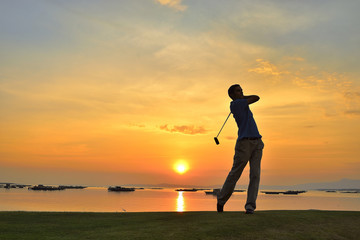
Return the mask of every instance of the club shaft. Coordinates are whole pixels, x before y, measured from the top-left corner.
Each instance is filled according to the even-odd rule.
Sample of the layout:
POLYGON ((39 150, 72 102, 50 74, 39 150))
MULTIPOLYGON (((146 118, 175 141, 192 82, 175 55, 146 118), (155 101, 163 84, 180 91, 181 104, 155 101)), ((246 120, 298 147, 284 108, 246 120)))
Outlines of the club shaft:
POLYGON ((222 130, 227 121, 231 114, 231 112, 230 112, 226 119, 219 132, 216 137, 217 138, 222 130))

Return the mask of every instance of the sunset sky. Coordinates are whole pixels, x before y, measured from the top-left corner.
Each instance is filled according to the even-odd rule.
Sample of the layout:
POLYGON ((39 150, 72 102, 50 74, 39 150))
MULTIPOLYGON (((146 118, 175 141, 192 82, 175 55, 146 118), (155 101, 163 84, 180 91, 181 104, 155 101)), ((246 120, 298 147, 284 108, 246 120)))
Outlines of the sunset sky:
MULTIPOLYGON (((360 1, 319 1, 163 0, 86 0, 16 0, 0 2, 0 182, 10 182, 40 184, 73 184, 106 185, 170 183, 174 184, 221 185, 231 167, 237 133, 236 123, 231 116, 219 137, 220 146, 213 141, 229 112, 228 86, 237 83, 241 84, 245 95, 260 95, 260 101, 250 106, 265 144, 262 162, 262 185, 284 185, 339 180, 343 178, 360 179, 360 26, 360 1), (189 169, 181 174, 174 171, 177 161, 183 161, 189 169)), ((248 172, 247 168, 238 184, 248 183, 248 172)))

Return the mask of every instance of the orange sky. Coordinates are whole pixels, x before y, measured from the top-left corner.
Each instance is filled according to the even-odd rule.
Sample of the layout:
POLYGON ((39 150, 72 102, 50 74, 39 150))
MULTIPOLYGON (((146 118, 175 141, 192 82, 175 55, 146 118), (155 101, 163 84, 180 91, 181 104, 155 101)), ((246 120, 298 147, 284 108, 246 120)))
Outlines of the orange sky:
MULTIPOLYGON (((1 101, 0 136, 0 182, 106 185, 172 183, 176 184, 221 185, 231 167, 237 128, 232 116, 219 137, 220 145, 215 145, 213 138, 217 134, 229 111, 228 87, 235 83, 241 84, 245 94, 258 94, 261 99, 251 107, 265 143, 261 185, 281 185, 338 180, 344 177, 358 179, 360 171, 359 126, 360 107, 359 67, 359 17, 357 11, 359 3, 330 1, 326 4, 270 1, 205 1, 144 0, 140 1, 118 1, 56 2, 26 1, 20 9, 14 1, 3 3, 0 12, 0 97, 1 101), (173 166, 178 160, 187 161, 190 170, 181 175, 174 172, 173 166)), ((248 168, 239 183, 247 183, 248 168)))

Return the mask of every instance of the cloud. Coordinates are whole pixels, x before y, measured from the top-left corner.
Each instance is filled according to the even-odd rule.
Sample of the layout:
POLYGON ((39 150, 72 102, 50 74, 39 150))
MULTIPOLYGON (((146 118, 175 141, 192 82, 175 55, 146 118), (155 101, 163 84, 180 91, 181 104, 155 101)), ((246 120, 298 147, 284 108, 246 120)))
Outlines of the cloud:
POLYGON ((225 139, 230 140, 236 140, 237 138, 238 137, 230 136, 226 136, 225 139))
POLYGON ((185 126, 187 125, 176 126, 176 125, 171 128, 170 126, 169 128, 167 124, 160 126, 160 129, 166 131, 170 132, 174 132, 186 134, 192 135, 199 134, 203 134, 207 133, 207 131, 204 127, 200 126, 197 127, 192 125, 185 126))
POLYGON ((351 115, 360 116, 360 110, 349 110, 344 112, 346 113, 344 114, 351 115))
POLYGON ((352 81, 350 81, 346 75, 334 72, 335 73, 331 73, 322 71, 313 75, 309 75, 307 76, 303 74, 302 74, 301 78, 300 76, 295 76, 293 83, 298 86, 305 88, 316 88, 321 91, 325 91, 334 90, 341 91, 343 92, 352 87, 352 81))
POLYGON ((184 11, 188 8, 186 7, 188 6, 182 5, 182 0, 156 0, 156 2, 160 3, 162 5, 166 6, 170 8, 172 8, 178 11, 184 11))
POLYGON ((146 128, 146 125, 144 124, 140 124, 133 123, 129 124, 130 127, 141 128, 146 128))
POLYGON ((309 108, 309 104, 305 102, 293 102, 295 103, 290 103, 282 105, 271 105, 271 107, 266 107, 258 110, 258 112, 265 116, 274 116, 279 117, 292 116, 296 116, 300 113, 306 112, 309 108))
POLYGON ((276 66, 270 63, 270 62, 263 59, 257 59, 256 62, 257 62, 257 66, 258 67, 247 70, 250 72, 254 72, 260 74, 271 75, 278 76, 288 72, 283 72, 279 70, 276 66))
POLYGON ((353 99, 354 98, 359 98, 360 96, 360 92, 353 91, 349 91, 344 93, 345 98, 353 99))

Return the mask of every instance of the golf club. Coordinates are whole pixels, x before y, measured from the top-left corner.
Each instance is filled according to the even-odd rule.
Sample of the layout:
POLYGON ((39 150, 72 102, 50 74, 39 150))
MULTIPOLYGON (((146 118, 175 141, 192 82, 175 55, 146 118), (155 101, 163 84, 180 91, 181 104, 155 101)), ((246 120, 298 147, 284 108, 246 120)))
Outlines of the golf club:
POLYGON ((218 137, 224 126, 231 114, 231 112, 230 112, 226 119, 219 132, 216 137, 214 137, 215 142, 218 146, 219 145, 219 141, 217 137, 218 137))

